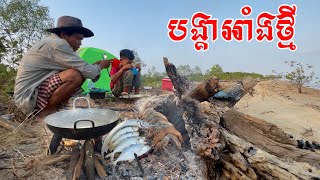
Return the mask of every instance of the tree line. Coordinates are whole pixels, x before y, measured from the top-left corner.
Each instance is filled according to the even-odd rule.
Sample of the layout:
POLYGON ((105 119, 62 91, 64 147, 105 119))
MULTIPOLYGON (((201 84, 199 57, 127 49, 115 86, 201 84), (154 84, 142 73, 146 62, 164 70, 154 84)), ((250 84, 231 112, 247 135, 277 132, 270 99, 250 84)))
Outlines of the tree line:
POLYGON ((12 92, 14 87, 14 82, 16 73, 16 69, 21 59, 23 54, 35 43, 40 40, 48 34, 44 30, 53 26, 54 21, 49 15, 49 11, 48 7, 40 5, 40 0, 0 0, 0 83, 2 87, 0 91, 0 95, 4 96, 6 92, 12 92))

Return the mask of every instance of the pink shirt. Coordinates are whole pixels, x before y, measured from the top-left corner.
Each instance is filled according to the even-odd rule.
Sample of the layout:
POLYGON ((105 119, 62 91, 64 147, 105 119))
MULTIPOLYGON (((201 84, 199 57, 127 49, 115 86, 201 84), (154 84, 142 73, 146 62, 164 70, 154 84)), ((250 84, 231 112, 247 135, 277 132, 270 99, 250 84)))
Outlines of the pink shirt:
MULTIPOLYGON (((110 76, 111 76, 117 73, 120 69, 120 67, 117 68, 112 66, 111 69, 110 76)), ((115 84, 116 84, 118 80, 116 82, 112 82, 111 80, 110 84, 110 88, 113 89, 115 84)))

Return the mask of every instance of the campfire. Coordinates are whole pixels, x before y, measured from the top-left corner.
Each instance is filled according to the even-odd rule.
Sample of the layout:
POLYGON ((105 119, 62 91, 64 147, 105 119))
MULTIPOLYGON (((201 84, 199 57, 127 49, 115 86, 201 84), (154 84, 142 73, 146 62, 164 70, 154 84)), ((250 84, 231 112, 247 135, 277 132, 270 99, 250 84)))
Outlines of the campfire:
MULTIPOLYGON (((93 139, 99 137, 95 134, 89 138, 81 138, 85 140, 82 147, 74 146, 71 154, 54 155, 50 156, 52 161, 47 163, 57 162, 68 159, 70 160, 67 172, 68 179, 78 179, 81 175, 83 165, 87 179, 93 179, 96 171, 101 178, 119 179, 130 178, 147 178, 176 179, 180 178, 191 179, 316 179, 320 177, 320 154, 316 148, 299 149, 296 141, 276 126, 261 120, 239 112, 231 108, 246 94, 255 95, 252 91, 257 82, 251 78, 228 84, 221 83, 218 78, 212 77, 192 89, 186 78, 180 76, 177 72, 174 65, 164 58, 167 74, 171 80, 176 90, 176 94, 145 98, 138 100, 135 105, 136 114, 138 119, 156 126, 144 130, 144 134, 153 149, 141 157, 135 156, 134 160, 130 162, 125 161, 116 165, 116 170, 112 172, 111 160, 104 160, 105 153, 95 152, 93 139)), ((71 129, 75 129, 99 127, 99 124, 92 124, 89 118, 82 117, 82 121, 72 125, 71 129)), ((61 137, 57 136, 56 144, 51 143, 50 151, 54 152, 61 137)), ((110 132, 118 123, 115 119, 115 124, 105 133, 110 132)), ((29 163, 30 168, 33 163, 29 163)), ((103 150, 108 151, 108 148, 103 150)))
POLYGON ((73 109, 59 112, 46 117, 45 121, 49 129, 54 133, 49 148, 49 154, 55 153, 63 137, 66 138, 80 140, 84 139, 83 147, 75 146, 73 148, 68 171, 72 172, 72 179, 76 179, 80 177, 82 167, 83 165, 88 179, 94 179, 95 173, 94 169, 101 178, 106 177, 107 174, 104 168, 106 165, 105 157, 110 158, 109 163, 113 165, 112 175, 115 173, 115 167, 119 161, 129 161, 135 159, 138 165, 142 178, 144 175, 144 171, 141 165, 138 157, 143 155, 149 152, 152 146, 154 150, 158 150, 164 148, 170 141, 174 143, 177 148, 181 149, 182 136, 167 119, 164 115, 149 108, 140 113, 140 120, 126 120, 116 125, 119 115, 110 110, 106 111, 95 108, 90 108, 90 104, 88 99, 82 97, 78 97, 73 102, 73 109), (100 136, 107 133, 102 139, 101 157, 96 154, 94 146, 94 140, 101 138, 100 136), (77 99, 86 99, 88 102, 88 109, 79 109, 75 108, 75 103, 77 99), (118 158, 114 160, 115 153, 121 153, 118 158), (139 129, 146 137, 140 137, 139 129), (108 121, 98 118, 95 116, 100 116, 107 119, 108 121), (149 145, 145 142, 145 138, 149 139, 149 145), (64 122, 59 121, 63 116, 64 122))

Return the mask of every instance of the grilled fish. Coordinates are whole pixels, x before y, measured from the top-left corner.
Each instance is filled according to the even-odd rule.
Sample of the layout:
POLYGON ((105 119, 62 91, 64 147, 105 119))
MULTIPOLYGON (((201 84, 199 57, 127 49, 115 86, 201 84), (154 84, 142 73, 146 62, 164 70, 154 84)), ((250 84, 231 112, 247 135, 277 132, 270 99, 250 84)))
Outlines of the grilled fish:
POLYGON ((125 148, 116 160, 111 163, 115 166, 118 162, 123 161, 131 161, 135 159, 134 153, 135 154, 137 154, 137 156, 140 156, 148 152, 151 148, 149 145, 141 144, 134 144, 130 146, 126 148, 125 148))
POLYGON ((109 144, 114 142, 124 135, 124 134, 131 133, 138 133, 139 127, 126 127, 122 129, 121 129, 117 132, 115 133, 113 137, 111 137, 111 139, 109 143, 109 144))
POLYGON ((108 150, 108 145, 110 142, 113 136, 121 129, 127 127, 133 127, 146 128, 154 126, 146 122, 141 120, 130 119, 122 122, 113 128, 108 134, 105 138, 104 138, 102 147, 101 152, 102 157, 104 157, 104 152, 108 150))
POLYGON ((105 158, 109 158, 109 157, 111 158, 111 162, 113 162, 115 153, 121 152, 128 147, 132 146, 130 145, 139 144, 145 144, 146 142, 145 143, 145 138, 141 137, 132 137, 125 139, 119 143, 119 145, 115 147, 114 151, 105 156, 105 158))
POLYGON ((137 137, 139 136, 139 132, 129 132, 124 134, 123 135, 122 133, 120 137, 114 140, 111 140, 110 144, 109 142, 109 150, 113 150, 114 148, 115 147, 122 141, 125 139, 132 137, 137 137))

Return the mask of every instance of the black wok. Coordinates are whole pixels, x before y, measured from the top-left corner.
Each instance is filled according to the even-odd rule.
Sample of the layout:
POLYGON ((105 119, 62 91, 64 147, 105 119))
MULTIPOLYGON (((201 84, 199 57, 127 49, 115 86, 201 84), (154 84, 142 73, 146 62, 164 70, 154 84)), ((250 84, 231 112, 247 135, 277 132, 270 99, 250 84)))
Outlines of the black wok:
POLYGON ((79 140, 85 140, 95 138, 108 133, 112 129, 117 125, 119 118, 118 113, 114 111, 106 109, 90 108, 89 99, 83 97, 79 97, 73 101, 73 109, 69 110, 61 111, 50 115, 45 118, 45 121, 48 127, 54 134, 65 138, 79 140), (75 108, 75 101, 82 98, 87 100, 89 108, 83 109, 75 108))

